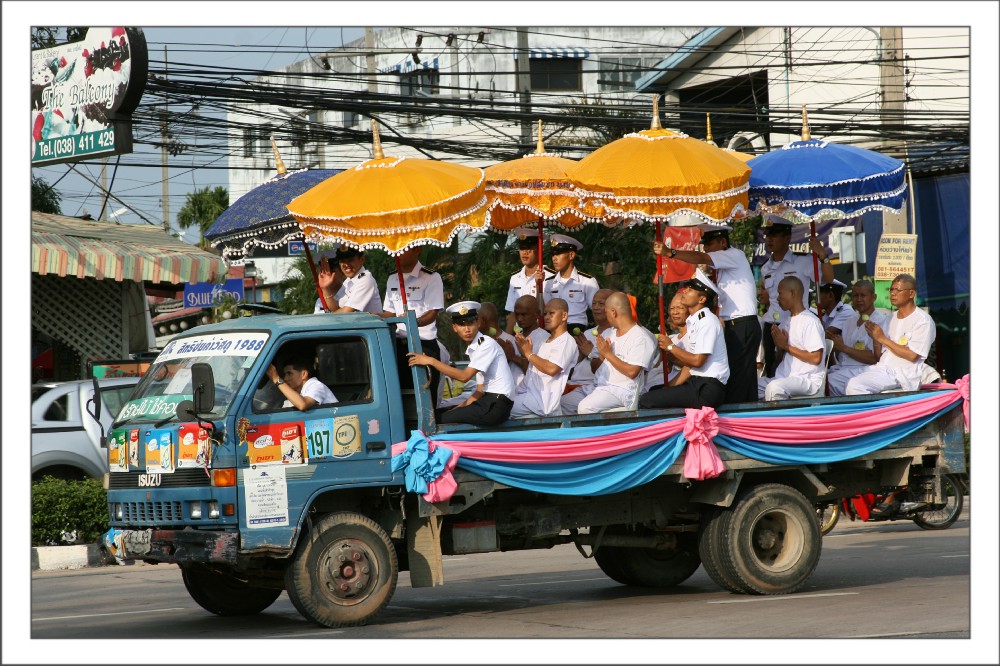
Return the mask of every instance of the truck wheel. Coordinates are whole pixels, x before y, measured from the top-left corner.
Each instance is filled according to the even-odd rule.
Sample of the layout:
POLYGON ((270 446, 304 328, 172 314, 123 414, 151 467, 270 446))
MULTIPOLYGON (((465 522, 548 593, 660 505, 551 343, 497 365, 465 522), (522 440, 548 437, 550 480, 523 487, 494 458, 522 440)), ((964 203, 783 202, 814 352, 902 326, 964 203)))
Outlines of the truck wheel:
POLYGON ((719 562, 727 576, 738 582, 741 589, 750 594, 788 594, 802 586, 817 566, 821 551, 821 536, 814 506, 798 490, 782 484, 761 484, 745 490, 737 497, 722 533, 719 562))
POLYGON ((389 537, 377 523, 365 516, 355 513, 341 512, 328 515, 317 521, 312 529, 305 533, 285 573, 286 590, 295 607, 306 618, 325 627, 344 627, 364 624, 379 612, 391 599, 397 583, 398 567, 395 549, 389 537))
POLYGON ((229 575, 200 566, 183 566, 182 571, 182 578, 186 589, 194 601, 204 609, 219 616, 245 616, 258 614, 272 605, 281 593, 281 589, 262 588, 249 585, 229 575))
POLYGON ((617 582, 627 585, 658 588, 673 587, 687 580, 697 570, 701 563, 698 553, 696 533, 682 532, 677 534, 677 548, 672 550, 664 550, 653 548, 623 547, 600 547, 595 554, 595 560, 604 573, 617 582))
POLYGON ((942 475, 941 480, 942 487, 945 497, 945 505, 936 506, 920 512, 913 518, 914 523, 925 530, 942 530, 948 528, 958 520, 964 506, 964 490, 958 478, 953 475, 942 475))
POLYGON ((728 527, 728 521, 733 512, 725 508, 713 508, 704 516, 699 535, 699 554, 703 568, 712 580, 721 587, 730 592, 743 594, 747 592, 736 578, 728 574, 720 561, 722 542, 722 536, 728 527))

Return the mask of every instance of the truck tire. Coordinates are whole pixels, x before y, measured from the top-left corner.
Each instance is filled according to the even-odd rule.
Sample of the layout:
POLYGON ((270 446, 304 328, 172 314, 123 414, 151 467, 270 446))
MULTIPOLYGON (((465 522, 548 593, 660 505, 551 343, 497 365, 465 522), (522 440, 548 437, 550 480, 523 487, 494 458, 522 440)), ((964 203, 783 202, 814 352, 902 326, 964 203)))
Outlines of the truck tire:
MULTIPOLYGON (((595 560, 604 573, 617 582, 627 585, 643 587, 663 588, 676 586, 691 577, 702 563, 698 555, 697 536, 694 532, 679 532, 677 536, 677 548, 673 550, 663 550, 652 548, 624 547, 599 547, 595 554, 595 560)), ((619 526, 616 533, 624 533, 624 527, 619 526)))
POLYGON ((281 593, 280 589, 255 587, 226 574, 196 565, 181 567, 183 583, 193 600, 204 609, 219 616, 246 616, 258 614, 272 605, 281 593))
POLYGON ((726 576, 738 582, 740 589, 750 594, 768 595, 792 593, 803 585, 817 566, 821 551, 822 540, 814 506, 797 490, 789 486, 771 483, 753 486, 740 492, 730 510, 731 515, 724 523, 720 543, 719 562, 726 576))
POLYGON ((377 523, 362 514, 339 512, 327 515, 315 522, 313 528, 304 534, 285 572, 286 590, 296 609, 307 619, 327 628, 364 625, 386 606, 394 593, 398 576, 396 551, 389 537, 377 523))
POLYGON ((964 507, 964 489, 959 479, 953 475, 942 475, 941 482, 946 501, 943 506, 932 508, 919 512, 913 519, 914 523, 925 530, 945 530, 957 521, 964 507))
POLYGON ((726 572, 720 560, 722 543, 722 536, 728 528, 728 521, 732 514, 728 509, 715 507, 708 511, 703 519, 699 536, 699 555, 704 569, 711 579, 722 588, 730 592, 744 594, 748 591, 741 587, 740 582, 726 572))

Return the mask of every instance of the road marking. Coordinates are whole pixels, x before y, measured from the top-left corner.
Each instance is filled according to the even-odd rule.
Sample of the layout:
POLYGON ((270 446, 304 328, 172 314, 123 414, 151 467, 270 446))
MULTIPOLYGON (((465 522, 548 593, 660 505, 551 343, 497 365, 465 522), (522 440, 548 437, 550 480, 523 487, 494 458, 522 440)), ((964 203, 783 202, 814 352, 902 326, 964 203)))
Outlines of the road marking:
POLYGON ((895 633, 870 634, 866 635, 853 635, 845 636, 844 638, 858 639, 881 638, 899 637, 904 636, 922 635, 926 632, 899 632, 895 633))
POLYGON ((321 630, 312 631, 304 630, 301 632, 278 635, 269 635, 266 637, 270 639, 279 638, 293 637, 296 638, 302 638, 314 636, 326 636, 346 633, 342 630, 331 630, 327 629, 325 630, 319 629, 321 630))
POLYGON ((32 621, 35 622, 59 620, 78 619, 101 617, 107 617, 121 615, 130 615, 144 613, 154 613, 190 610, 187 608, 165 608, 161 609, 140 610, 106 613, 68 616, 41 618, 33 618, 32 621))
POLYGON ((608 580, 607 576, 598 578, 561 580, 539 582, 508 584, 501 584, 497 587, 512 587, 517 586, 540 585, 549 585, 562 583, 594 581, 603 580, 608 580))
POLYGON ((966 554, 962 554, 948 555, 940 556, 943 558, 955 558, 966 557, 970 557, 970 556, 967 552, 966 554))
POLYGON ((712 604, 750 603, 761 601, 776 601, 785 600, 808 599, 826 597, 839 596, 858 595, 858 592, 842 592, 840 593, 824 593, 805 595, 760 596, 749 599, 741 599, 717 601, 710 601, 705 603, 712 604))

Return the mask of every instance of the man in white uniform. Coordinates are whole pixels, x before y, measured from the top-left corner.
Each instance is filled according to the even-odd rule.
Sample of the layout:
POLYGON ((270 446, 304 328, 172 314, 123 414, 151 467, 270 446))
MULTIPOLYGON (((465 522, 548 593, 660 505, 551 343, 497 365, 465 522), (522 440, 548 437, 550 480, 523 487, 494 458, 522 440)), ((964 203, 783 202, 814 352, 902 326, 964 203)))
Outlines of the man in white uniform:
POLYGON ((578 356, 578 349, 575 341, 567 331, 568 305, 562 298, 553 298, 546 303, 544 313, 544 324, 549 336, 536 353, 533 349, 532 340, 518 333, 516 339, 522 355, 530 365, 521 384, 517 388, 510 416, 514 418, 557 415, 561 414, 560 401, 570 372, 578 356))
POLYGON ((483 301, 478 309, 479 319, 479 332, 497 341, 507 361, 515 385, 521 383, 524 373, 515 358, 508 358, 508 350, 516 356, 516 340, 514 336, 501 329, 499 323, 499 312, 495 304, 483 301))
POLYGON ((857 318, 857 314, 851 306, 842 302, 843 291, 847 286, 835 278, 832 282, 821 284, 819 291, 819 304, 822 309, 822 321, 825 331, 841 333, 850 322, 857 318))
MULTIPOLYGON (((418 246, 403 252, 399 258, 406 290, 407 308, 404 309, 400 291, 398 273, 393 272, 388 276, 381 317, 388 318, 405 316, 406 309, 414 311, 417 317, 418 331, 422 353, 439 360, 440 351, 437 342, 437 319, 439 311, 444 308, 444 296, 443 285, 440 275, 422 265, 419 260, 422 247, 418 246)), ((406 368, 406 324, 397 324, 396 333, 398 365, 403 388, 412 388, 412 375, 406 368)), ((435 368, 431 368, 431 396, 438 396, 439 373, 435 368)))
MULTIPOLYGON (((808 308, 808 287, 815 282, 812 256, 795 254, 789 251, 791 236, 791 224, 772 218, 768 218, 769 225, 764 228, 766 247, 771 256, 761 269, 763 284, 769 295, 769 307, 764 316, 763 342, 765 357, 765 365, 764 376, 773 377, 776 364, 774 344, 770 332, 782 317, 782 311, 777 302, 777 291, 779 282, 786 277, 793 276, 798 277, 803 286, 803 308, 808 308)), ((820 261, 820 282, 829 282, 833 280, 833 268, 822 244, 818 238, 810 239, 810 250, 820 261)))
POLYGON ((812 395, 821 388, 825 376, 824 367, 825 336, 822 324, 817 316, 803 306, 802 297, 803 284, 798 277, 788 276, 779 282, 777 299, 781 308, 791 314, 786 324, 775 327, 771 332, 776 348, 784 353, 773 378, 764 377, 758 378, 758 397, 770 401, 812 395))
POLYGON ((726 387, 726 403, 756 402, 756 357, 761 341, 761 331, 757 317, 757 303, 755 281, 748 259, 742 250, 730 246, 729 233, 733 227, 722 225, 701 224, 700 228, 703 251, 690 251, 668 248, 658 241, 654 243, 653 250, 655 254, 697 265, 706 264, 715 269, 715 282, 719 289, 719 316, 723 322, 730 374, 726 387))
MULTIPOLYGON (((524 265, 520 270, 511 275, 505 306, 507 313, 507 330, 512 331, 515 323, 514 308, 517 299, 525 295, 538 297, 537 283, 540 278, 542 282, 548 277, 554 275, 553 270, 541 264, 542 259, 538 254, 538 229, 524 229, 516 230, 520 262, 524 265)), ((539 302, 539 311, 541 311, 541 302, 539 302)))
POLYGON ((514 390, 514 383, 502 350, 493 338, 479 333, 479 302, 463 301, 448 307, 447 312, 452 315, 453 329, 462 341, 468 344, 469 365, 463 369, 455 368, 425 354, 409 352, 409 365, 433 366, 441 373, 459 381, 477 383, 478 388, 465 402, 443 413, 440 417, 441 424, 462 423, 477 425, 496 425, 508 419, 513 402, 510 397, 514 390))
POLYGON ((601 362, 595 373, 595 389, 579 403, 578 413, 583 414, 600 412, 615 408, 630 406, 644 384, 645 373, 651 366, 659 350, 653 335, 633 319, 629 300, 623 292, 615 292, 606 299, 605 307, 607 320, 614 327, 611 337, 597 336, 595 342, 601 362))
POLYGON ((848 381, 845 391, 847 395, 872 394, 894 389, 913 390, 919 389, 924 362, 936 337, 936 327, 931 317, 915 305, 916 285, 915 278, 908 274, 901 274, 894 279, 889 290, 891 304, 898 309, 890 317, 887 331, 870 319, 864 325, 874 343, 874 352, 879 360, 876 364, 848 381))
POLYGON ((857 316, 843 325, 841 334, 827 329, 826 337, 834 342, 833 349, 836 363, 829 368, 827 376, 829 396, 845 396, 846 385, 849 380, 873 366, 877 361, 874 351, 874 344, 865 327, 866 321, 872 321, 884 330, 888 327, 890 316, 875 308, 876 295, 874 286, 869 280, 858 280, 854 285, 851 293, 852 303, 857 316))
POLYGON ((579 328, 581 332, 588 327, 587 310, 591 307, 594 296, 599 288, 597 280, 588 274, 580 272, 575 268, 576 253, 583 248, 582 244, 574 238, 559 234, 553 234, 550 239, 553 266, 555 270, 555 274, 546 278, 543 287, 543 297, 546 304, 550 299, 560 298, 567 302, 569 309, 568 328, 579 328))
POLYGON ((595 343, 598 336, 602 335, 606 337, 613 334, 613 329, 607 320, 605 304, 608 297, 614 294, 613 290, 601 288, 595 295, 592 304, 592 311, 596 325, 574 336, 579 350, 578 361, 571 372, 567 386, 568 390, 561 398, 562 414, 574 414, 578 412, 579 403, 594 390, 595 380, 594 370, 600 365, 600 355, 595 343))
MULTIPOLYGON (((330 312, 340 313, 347 312, 366 312, 377 314, 382 313, 382 301, 375 278, 364 267, 366 256, 356 248, 342 246, 337 249, 334 259, 343 274, 343 278, 338 287, 334 272, 330 271, 325 256, 321 261, 318 273, 319 283, 330 312)), ((314 312, 322 312, 322 302, 317 298, 314 312)))
POLYGON ((659 338, 658 347, 665 350, 668 362, 682 367, 681 374, 687 368, 688 375, 679 377, 673 385, 650 391, 642 396, 639 403, 641 408, 655 408, 678 407, 698 409, 707 406, 716 407, 722 404, 725 398, 725 386, 730 374, 722 324, 712 311, 719 294, 719 288, 698 268, 694 277, 686 283, 681 293, 681 302, 687 309, 689 314, 686 320, 686 333, 683 347, 675 344, 668 338, 659 338))
POLYGON ((269 365, 266 374, 277 387, 279 391, 285 398, 283 407, 294 407, 300 411, 305 411, 319 404, 334 404, 338 402, 337 398, 325 384, 315 377, 315 373, 312 364, 300 359, 292 359, 284 364, 281 377, 273 364, 269 365))

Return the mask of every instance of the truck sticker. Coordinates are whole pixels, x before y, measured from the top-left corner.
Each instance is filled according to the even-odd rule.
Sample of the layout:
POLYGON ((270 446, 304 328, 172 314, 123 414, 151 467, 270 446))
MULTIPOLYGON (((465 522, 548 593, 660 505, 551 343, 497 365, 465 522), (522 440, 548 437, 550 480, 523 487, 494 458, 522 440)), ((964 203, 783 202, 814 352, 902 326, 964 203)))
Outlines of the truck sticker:
POLYGON ((246 429, 246 440, 248 444, 247 454, 250 465, 304 464, 308 458, 308 454, 304 447, 304 439, 305 425, 300 422, 268 424, 254 425, 246 429))
POLYGON ((360 453, 362 448, 360 422, 358 415, 334 416, 333 423, 334 437, 333 456, 339 458, 347 457, 356 453, 360 453))
POLYGON ((326 458, 332 456, 332 434, 333 428, 331 419, 319 419, 305 422, 307 453, 309 459, 314 460, 320 458, 326 458))
POLYGON ((139 429, 132 429, 129 431, 128 452, 128 465, 132 468, 138 469, 138 455, 140 436, 139 429))
POLYGON ((146 448, 146 471, 151 474, 173 473, 175 469, 174 450, 171 431, 161 429, 143 430, 142 439, 146 448))
POLYGON ((286 474, 283 466, 256 466, 242 469, 243 476, 247 525, 249 529, 285 526, 289 526, 289 517, 286 474))
POLYGON ((114 429, 110 434, 107 441, 108 449, 109 472, 127 472, 129 469, 129 461, 127 449, 129 434, 125 429, 114 429))
POLYGON ((177 468, 205 467, 210 459, 211 448, 208 430, 196 424, 188 423, 179 425, 178 436, 177 468))
POLYGON ((141 416, 154 421, 174 414, 178 403, 184 400, 190 400, 194 397, 190 394, 178 394, 176 395, 165 395, 147 396, 137 400, 127 402, 122 409, 118 416, 119 421, 129 420, 141 416))
POLYGON ((267 332, 242 332, 240 333, 222 333, 211 335, 192 336, 170 341, 157 358, 157 363, 188 357, 225 356, 257 356, 262 349, 269 336, 267 332))
POLYGON ((375 435, 379 434, 380 430, 380 423, 378 419, 371 419, 367 422, 368 432, 369 435, 375 435))

